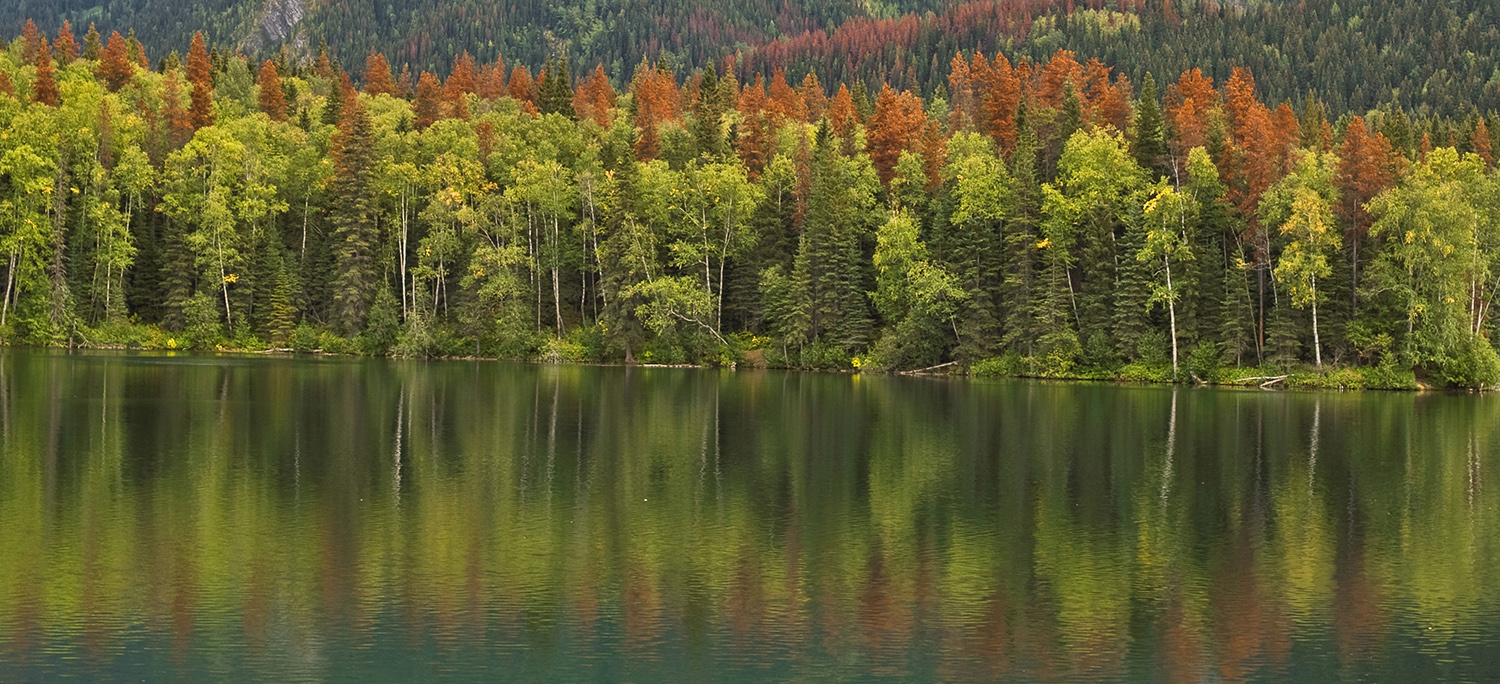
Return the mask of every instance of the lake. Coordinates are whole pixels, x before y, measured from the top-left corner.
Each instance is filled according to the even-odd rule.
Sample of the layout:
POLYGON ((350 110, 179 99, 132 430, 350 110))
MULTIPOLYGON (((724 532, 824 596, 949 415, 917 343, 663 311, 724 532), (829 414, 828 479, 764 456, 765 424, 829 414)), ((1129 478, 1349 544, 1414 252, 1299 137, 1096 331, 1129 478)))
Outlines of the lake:
POLYGON ((653 368, 563 367, 498 363, 8 351, 0 354, 0 681, 349 682, 483 681, 634 682, 864 681, 1149 682, 1493 682, 1500 667, 1500 479, 1500 396, 1266 391, 653 368))

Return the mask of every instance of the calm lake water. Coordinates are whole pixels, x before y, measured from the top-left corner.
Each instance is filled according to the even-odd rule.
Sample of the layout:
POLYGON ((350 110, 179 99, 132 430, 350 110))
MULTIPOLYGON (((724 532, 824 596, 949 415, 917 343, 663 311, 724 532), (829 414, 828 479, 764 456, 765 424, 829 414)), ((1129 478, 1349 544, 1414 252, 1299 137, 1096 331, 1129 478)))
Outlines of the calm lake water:
POLYGON ((431 362, 6 352, 0 355, 0 680, 357 682, 480 681, 1494 682, 1500 674, 1500 479, 1500 396, 1275 392, 671 369, 554 367, 482 362, 431 362))

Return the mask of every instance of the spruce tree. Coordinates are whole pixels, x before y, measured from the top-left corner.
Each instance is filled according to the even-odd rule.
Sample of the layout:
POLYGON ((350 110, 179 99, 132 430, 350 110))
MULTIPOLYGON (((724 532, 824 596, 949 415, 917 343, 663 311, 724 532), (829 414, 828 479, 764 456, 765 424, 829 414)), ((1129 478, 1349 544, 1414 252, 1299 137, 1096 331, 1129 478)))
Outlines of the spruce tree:
POLYGON ((339 328, 351 336, 362 329, 367 310, 375 291, 377 276, 374 260, 377 244, 376 154, 371 121, 356 93, 350 90, 343 108, 343 117, 334 147, 335 172, 330 185, 335 202, 332 213, 334 230, 332 248, 335 266, 332 288, 333 316, 339 328))
POLYGON ((1132 153, 1139 164, 1155 177, 1167 176, 1166 162, 1168 153, 1166 145, 1162 112, 1154 77, 1149 73, 1145 76, 1135 112, 1135 134, 1132 144, 1132 153))
POLYGON ((1015 189, 1015 209, 1005 229, 1004 242, 1006 253, 1005 279, 1002 299, 1005 312, 1005 345, 1012 350, 1025 355, 1032 355, 1039 332, 1035 320, 1037 301, 1035 297, 1036 279, 1037 234, 1041 209, 1041 199, 1037 163, 1038 140, 1029 116, 1028 104, 1023 100, 1018 106, 1016 115, 1017 141, 1011 156, 1011 172, 1015 189))

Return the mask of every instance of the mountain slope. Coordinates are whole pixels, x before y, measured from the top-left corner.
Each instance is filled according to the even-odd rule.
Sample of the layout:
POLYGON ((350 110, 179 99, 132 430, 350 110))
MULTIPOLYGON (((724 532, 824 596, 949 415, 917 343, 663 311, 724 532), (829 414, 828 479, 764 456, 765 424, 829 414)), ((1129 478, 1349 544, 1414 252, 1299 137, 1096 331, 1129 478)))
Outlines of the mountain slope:
POLYGON ((1500 108, 1500 4, 1489 0, 1315 0, 1222 5, 1208 1, 1116 0, 985 0, 980 2, 815 0, 390 0, 372 3, 340 0, 101 0, 21 0, 0 11, 0 28, 14 37, 29 16, 51 34, 67 18, 82 32, 93 21, 102 31, 135 29, 155 59, 186 45, 192 32, 201 29, 215 46, 261 55, 286 48, 292 57, 308 57, 324 39, 339 60, 356 72, 371 48, 385 52, 393 66, 446 73, 454 56, 466 50, 483 63, 498 57, 535 68, 550 56, 565 53, 580 71, 599 63, 616 83, 627 81, 641 60, 661 61, 678 74, 733 56, 742 78, 783 66, 794 79, 813 69, 827 82, 852 79, 883 80, 929 93, 946 80, 948 62, 956 51, 981 50, 1040 60, 1063 48, 1113 64, 1138 81, 1148 71, 1163 80, 1195 66, 1221 81, 1235 65, 1251 67, 1267 99, 1297 101, 1314 91, 1335 111, 1359 111, 1393 101, 1412 109, 1454 114, 1471 104, 1483 109, 1500 108))

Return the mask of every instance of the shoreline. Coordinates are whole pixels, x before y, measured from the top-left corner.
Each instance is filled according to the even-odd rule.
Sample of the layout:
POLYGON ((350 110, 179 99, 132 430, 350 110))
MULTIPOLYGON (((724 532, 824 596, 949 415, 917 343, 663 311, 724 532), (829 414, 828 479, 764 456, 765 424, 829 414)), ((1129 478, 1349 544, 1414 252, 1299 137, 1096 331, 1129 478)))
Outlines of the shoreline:
MULTIPOLYGON (((1298 366, 1282 367, 1269 365, 1220 367, 1212 380, 1205 380, 1184 368, 1178 373, 1188 379, 1174 379, 1171 366, 1134 362, 1113 370, 1096 367, 1048 373, 994 372, 1000 357, 965 367, 954 361, 923 369, 889 370, 872 367, 830 368, 769 366, 760 359, 741 358, 726 365, 678 363, 611 362, 561 358, 523 358, 475 355, 404 356, 393 354, 370 354, 354 350, 302 349, 279 347, 256 349, 217 345, 214 349, 120 343, 96 343, 55 346, 0 343, 0 348, 18 350, 103 351, 206 355, 227 354, 267 357, 337 357, 355 359, 458 361, 494 361, 540 365, 645 368, 760 370, 978 380, 1018 379, 1022 380, 1145 385, 1182 385, 1192 387, 1225 387, 1267 390, 1363 390, 1417 392, 1462 390, 1434 385, 1418 379, 1414 371, 1380 366, 1327 366, 1323 369, 1298 366)), ((1036 361, 1028 357, 1012 357, 1009 365, 1036 361)), ((1469 389, 1470 394, 1498 388, 1469 389)))

